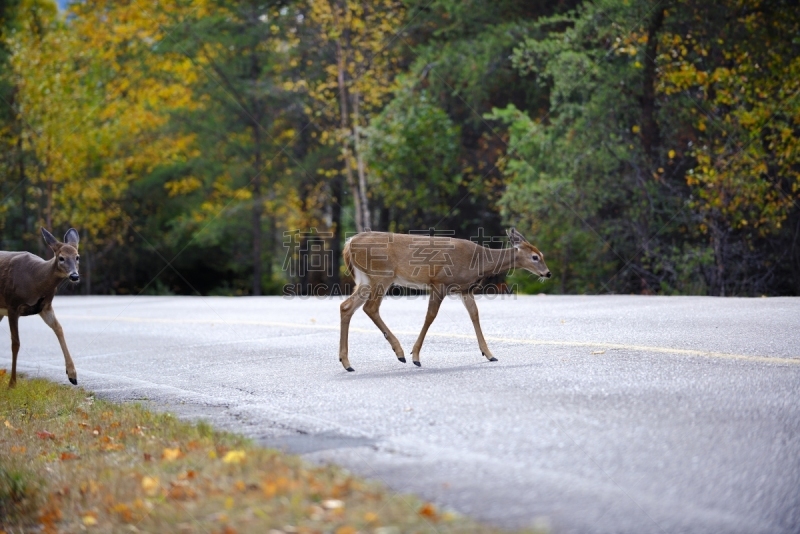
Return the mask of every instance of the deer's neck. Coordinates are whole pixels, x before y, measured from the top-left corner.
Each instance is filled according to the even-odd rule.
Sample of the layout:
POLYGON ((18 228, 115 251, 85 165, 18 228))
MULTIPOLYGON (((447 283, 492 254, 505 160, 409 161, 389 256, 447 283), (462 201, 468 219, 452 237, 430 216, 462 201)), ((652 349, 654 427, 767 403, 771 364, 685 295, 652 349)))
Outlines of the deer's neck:
POLYGON ((48 296, 55 293, 58 287, 62 282, 63 278, 58 271, 55 256, 49 260, 40 261, 30 267, 35 274, 36 286, 38 296, 48 296))
POLYGON ((488 270, 492 275, 503 274, 515 267, 517 249, 511 248, 505 248, 501 249, 487 249, 489 258, 492 260, 488 270))

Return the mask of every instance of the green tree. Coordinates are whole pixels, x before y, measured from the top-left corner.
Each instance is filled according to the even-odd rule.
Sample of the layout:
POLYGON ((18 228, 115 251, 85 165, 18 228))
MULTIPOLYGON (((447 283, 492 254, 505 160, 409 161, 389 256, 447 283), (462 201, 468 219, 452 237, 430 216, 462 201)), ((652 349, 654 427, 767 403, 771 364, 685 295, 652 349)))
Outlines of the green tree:
POLYGON ((250 295, 261 295, 264 284, 272 284, 276 251, 275 234, 280 208, 288 199, 279 193, 290 191, 284 182, 288 179, 292 161, 291 146, 296 134, 290 114, 292 109, 291 70, 296 63, 294 56, 298 43, 293 23, 294 12, 288 1, 234 1, 210 0, 199 9, 183 9, 177 13, 158 46, 162 51, 182 54, 191 59, 199 74, 191 86, 203 105, 174 115, 173 124, 188 132, 197 132, 198 154, 189 161, 172 169, 174 175, 169 181, 170 195, 192 195, 197 202, 174 221, 176 236, 187 237, 202 231, 202 235, 192 241, 193 246, 214 247, 227 257, 227 272, 241 271, 241 265, 249 266, 251 273, 250 295), (266 248, 264 244, 265 212, 268 225, 266 248), (242 254, 249 240, 249 258, 242 254), (249 210, 249 224, 243 215, 249 210))
POLYGON ((592 292, 596 291, 735 294, 777 291, 770 281, 780 263, 770 249, 787 237, 775 233, 796 211, 796 164, 792 160, 796 124, 796 17, 786 4, 753 2, 705 3, 686 1, 667 5, 607 0, 584 4, 569 14, 539 20, 547 35, 526 37, 514 51, 514 65, 548 91, 550 102, 546 110, 496 109, 490 117, 510 125, 509 161, 504 170, 510 182, 502 202, 506 218, 536 229, 544 249, 558 260, 551 264, 565 291, 592 292))
POLYGON ((694 234, 714 261, 708 261, 703 270, 711 293, 721 295, 800 291, 800 257, 793 244, 798 237, 798 201, 800 194, 800 17, 795 2, 748 0, 713 3, 686 1, 676 3, 665 15, 665 31, 660 35, 656 60, 660 74, 657 85, 658 98, 663 101, 665 127, 678 133, 665 145, 671 166, 690 166, 684 177, 692 192, 687 200, 695 218, 694 234))
POLYGON ((371 124, 369 131, 367 157, 372 163, 371 189, 382 206, 379 228, 402 232, 422 229, 448 215, 451 207, 450 201, 458 190, 461 181, 460 166, 460 130, 440 107, 432 102, 426 91, 406 86, 371 124))

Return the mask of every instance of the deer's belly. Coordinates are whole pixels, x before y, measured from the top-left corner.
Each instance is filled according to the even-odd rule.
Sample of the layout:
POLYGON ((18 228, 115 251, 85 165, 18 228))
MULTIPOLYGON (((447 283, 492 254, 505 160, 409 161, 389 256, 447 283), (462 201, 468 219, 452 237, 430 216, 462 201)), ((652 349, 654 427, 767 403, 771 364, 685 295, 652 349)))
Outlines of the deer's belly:
POLYGON ((428 288, 427 284, 411 281, 398 276, 393 281, 394 284, 404 287, 420 290, 424 290, 428 288))

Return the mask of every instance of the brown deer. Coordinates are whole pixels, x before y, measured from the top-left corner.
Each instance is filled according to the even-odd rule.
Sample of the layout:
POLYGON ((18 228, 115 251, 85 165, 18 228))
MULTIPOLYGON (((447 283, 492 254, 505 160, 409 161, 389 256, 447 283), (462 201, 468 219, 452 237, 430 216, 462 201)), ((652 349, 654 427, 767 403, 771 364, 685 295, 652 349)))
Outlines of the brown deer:
POLYGON ((67 347, 62 328, 55 316, 52 306, 52 301, 59 286, 66 281, 76 283, 81 280, 78 271, 79 259, 78 248, 79 236, 77 231, 72 228, 66 232, 63 243, 58 241, 50 232, 42 228, 41 232, 46 243, 54 251, 54 257, 47 261, 27 252, 12 252, 0 251, 0 321, 4 315, 8 316, 11 335, 12 367, 9 387, 15 387, 17 357, 20 345, 18 331, 18 318, 24 316, 39 314, 47 325, 51 327, 56 334, 64 355, 67 375, 71 383, 77 385, 77 377, 75 368, 67 347))
POLYGON ((487 346, 480 327, 478 312, 473 293, 484 278, 518 268, 527 270, 543 279, 552 277, 542 253, 534 246, 527 242, 519 232, 512 228, 507 232, 512 248, 490 249, 467 240, 444 237, 372 232, 360 233, 348 241, 343 252, 345 264, 354 277, 356 284, 353 294, 342 303, 339 359, 346 371, 353 371, 348 358, 348 334, 351 317, 361 306, 389 342, 399 361, 406 363, 405 355, 399 341, 390 331, 379 315, 380 302, 392 284, 412 288, 430 290, 429 304, 424 324, 412 350, 414 364, 420 367, 420 350, 429 327, 437 315, 441 303, 446 294, 459 294, 471 318, 482 354, 490 361, 497 361, 487 346))

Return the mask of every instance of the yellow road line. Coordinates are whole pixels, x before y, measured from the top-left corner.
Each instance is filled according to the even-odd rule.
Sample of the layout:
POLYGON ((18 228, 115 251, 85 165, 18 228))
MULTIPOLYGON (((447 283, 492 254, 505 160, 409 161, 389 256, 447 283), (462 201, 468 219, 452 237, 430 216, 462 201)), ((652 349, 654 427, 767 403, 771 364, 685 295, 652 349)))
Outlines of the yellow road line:
MULTIPOLYGON (((485 340, 505 343, 518 344, 598 348, 610 350, 623 350, 725 359, 774 364, 787 364, 800 365, 800 357, 792 358, 770 357, 689 349, 601 342, 564 341, 487 336, 485 340)), ((114 317, 103 316, 58 314, 63 319, 91 320, 114 322, 171 324, 195 324, 281 327, 339 331, 339 325, 323 325, 270 321, 241 320, 233 321, 229 320, 153 318, 124 316, 114 317)), ((474 335, 429 332, 428 336, 475 340, 474 335)), ((366 328, 350 327, 351 332, 374 334, 381 334, 376 328, 364 329, 366 328)), ((417 336, 418 332, 407 331, 392 331, 396 334, 417 336)))

